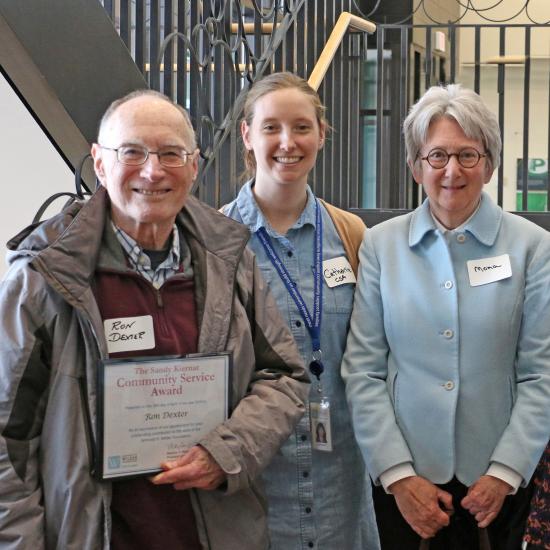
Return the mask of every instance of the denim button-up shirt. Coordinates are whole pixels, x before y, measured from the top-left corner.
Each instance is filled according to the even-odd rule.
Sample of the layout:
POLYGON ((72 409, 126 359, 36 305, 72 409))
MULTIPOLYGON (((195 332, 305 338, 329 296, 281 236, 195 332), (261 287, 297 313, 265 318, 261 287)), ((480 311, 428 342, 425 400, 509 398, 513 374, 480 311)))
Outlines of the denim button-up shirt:
MULTIPOLYGON (((293 434, 283 446, 263 475, 269 504, 269 524, 273 550, 299 550, 313 548, 328 550, 377 550, 379 545, 372 503, 370 485, 353 433, 340 372, 340 364, 344 350, 353 300, 354 284, 346 284, 331 289, 323 281, 323 303, 321 327, 321 346, 325 370, 321 377, 323 394, 330 400, 333 452, 325 452, 312 449, 309 415, 303 417, 293 434)), ((284 236, 272 229, 257 205, 249 181, 241 190, 236 200, 224 208, 226 214, 248 226, 253 234, 249 245, 256 254, 258 264, 295 339, 305 363, 310 364, 312 351, 311 338, 297 307, 271 263, 258 237, 254 233, 263 226, 269 235, 274 248, 290 274, 311 313, 313 306, 313 259, 315 224, 315 198, 309 187, 307 204, 299 219, 284 236)), ((323 260, 345 256, 344 248, 331 219, 325 209, 321 205, 323 228, 323 260)), ((313 378, 310 397, 318 400, 317 383, 313 378)))

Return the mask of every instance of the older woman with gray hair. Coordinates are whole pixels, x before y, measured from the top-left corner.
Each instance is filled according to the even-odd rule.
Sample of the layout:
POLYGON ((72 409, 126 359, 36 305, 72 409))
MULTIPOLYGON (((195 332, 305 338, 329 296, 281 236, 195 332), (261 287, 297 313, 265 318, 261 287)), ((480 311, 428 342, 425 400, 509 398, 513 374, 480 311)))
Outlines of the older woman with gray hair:
POLYGON ((458 85, 430 88, 411 110, 403 125, 409 166, 415 179, 426 191, 427 200, 412 213, 392 219, 367 231, 360 252, 360 273, 342 371, 356 435, 375 485, 375 505, 383 549, 416 550, 423 539, 431 538, 430 549, 476 549, 482 540, 494 550, 520 548, 529 494, 526 488, 550 435, 550 234, 520 217, 502 211, 483 190, 498 165, 501 148, 500 132, 496 118, 477 94, 458 85))

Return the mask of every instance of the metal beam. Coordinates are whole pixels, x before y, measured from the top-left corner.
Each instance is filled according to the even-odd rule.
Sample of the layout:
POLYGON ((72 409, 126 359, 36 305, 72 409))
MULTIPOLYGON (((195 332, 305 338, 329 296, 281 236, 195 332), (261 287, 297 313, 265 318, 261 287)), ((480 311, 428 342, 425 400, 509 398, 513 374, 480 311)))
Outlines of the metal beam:
MULTIPOLYGON (((361 218, 367 227, 372 227, 395 217, 403 215, 412 212, 412 210, 404 209, 367 209, 352 208, 347 209, 361 218)), ((538 225, 544 229, 550 232, 550 217, 547 212, 532 212, 523 211, 519 212, 510 212, 513 214, 524 218, 538 225)))

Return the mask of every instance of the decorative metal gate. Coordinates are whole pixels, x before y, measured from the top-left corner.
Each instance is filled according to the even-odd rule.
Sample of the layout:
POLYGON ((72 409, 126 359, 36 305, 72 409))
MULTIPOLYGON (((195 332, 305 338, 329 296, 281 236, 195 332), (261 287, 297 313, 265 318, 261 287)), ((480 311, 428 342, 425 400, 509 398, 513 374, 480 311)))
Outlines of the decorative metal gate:
POLYGON ((242 168, 238 127, 244 93, 255 79, 274 71, 289 70, 308 78, 339 16, 346 11, 377 23, 376 35, 354 32, 347 33, 319 89, 333 130, 310 181, 317 194, 343 208, 414 208, 423 196, 408 174, 400 125, 410 105, 432 84, 459 81, 481 93, 494 107, 501 124, 504 140, 503 162, 489 189, 499 203, 510 210, 531 208, 531 198, 537 198, 537 208, 547 210, 549 190, 547 169, 542 176, 530 170, 537 162, 546 166, 549 155, 549 55, 540 55, 539 42, 550 44, 548 22, 535 21, 533 3, 526 2, 510 17, 498 19, 492 14, 502 1, 477 9, 481 23, 465 23, 465 18, 475 11, 471 2, 447 1, 457 17, 438 20, 432 2, 328 0, 216 0, 207 1, 161 0, 104 0, 103 4, 150 86, 169 95, 189 109, 198 134, 203 159, 197 194, 215 207, 232 199, 237 192, 242 168), (517 132, 521 134, 521 146, 518 150, 517 132), (520 16, 527 22, 512 23, 520 16), (465 56, 465 44, 471 51, 465 56))

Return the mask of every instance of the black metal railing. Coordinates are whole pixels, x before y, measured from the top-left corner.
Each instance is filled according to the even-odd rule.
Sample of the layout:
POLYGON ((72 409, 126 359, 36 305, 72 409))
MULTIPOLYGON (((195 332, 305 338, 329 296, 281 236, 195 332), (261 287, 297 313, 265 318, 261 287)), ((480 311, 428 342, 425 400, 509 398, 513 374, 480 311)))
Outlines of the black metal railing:
MULTIPOLYGON (((244 94, 253 80, 274 71, 289 70, 308 78, 340 13, 353 9, 354 1, 320 2, 271 0, 202 2, 149 0, 145 2, 104 0, 104 6, 151 87, 169 95, 188 109, 197 132, 203 159, 197 192, 201 199, 216 206, 231 200, 238 190, 242 169, 240 137, 238 127, 244 94)), ((319 91, 327 107, 328 116, 335 131, 319 158, 312 179, 313 185, 321 196, 344 206, 359 204, 358 192, 362 175, 360 163, 360 72, 365 40, 362 33, 350 33, 344 41, 319 91)))
POLYGON ((503 149, 499 168, 488 188, 496 200, 508 210, 524 210, 547 211, 549 202, 548 161, 550 157, 550 62, 547 46, 550 42, 550 26, 546 25, 378 25, 377 29, 375 62, 376 80, 376 106, 362 111, 363 120, 370 118, 376 129, 376 183, 376 202, 367 206, 379 208, 414 208, 422 198, 421 190, 412 180, 406 168, 404 147, 399 128, 409 106, 430 86, 435 84, 459 82, 481 94, 498 116, 503 140, 503 149), (445 52, 437 51, 432 43, 436 31, 444 31, 447 47, 445 52), (414 29, 417 36, 416 44, 409 39, 414 29), (538 49, 533 50, 533 34, 537 39, 538 49), (469 48, 460 48, 460 41, 469 43, 469 48))
MULTIPOLYGON (((215 207, 232 199, 238 190, 242 166, 238 125, 244 93, 255 79, 274 71, 289 70, 308 78, 339 15, 344 11, 371 18, 377 23, 377 34, 348 33, 319 90, 334 130, 318 160, 311 182, 314 190, 328 201, 345 208, 414 208, 422 199, 422 190, 410 179, 400 127, 411 104, 432 84, 461 82, 479 92, 493 106, 501 124, 504 146, 501 166, 488 189, 507 210, 548 210, 550 192, 547 170, 550 147, 549 107, 550 103, 548 57, 542 59, 533 45, 533 35, 549 43, 550 24, 519 25, 508 22, 478 25, 462 24, 463 10, 454 23, 411 25, 413 13, 427 7, 419 4, 397 25, 380 15, 380 2, 369 12, 361 7, 368 3, 351 0, 316 1, 252 0, 185 1, 181 0, 104 0, 103 4, 150 86, 171 96, 188 109, 197 131, 203 159, 197 194, 215 207), (519 64, 510 65, 510 51, 523 58, 519 64), (445 51, 440 48, 438 32, 444 33, 445 51), (466 42, 472 45, 466 60, 463 47, 466 42), (538 163, 539 173, 529 169, 538 163)), ((489 11, 479 14, 491 20, 489 11)))

